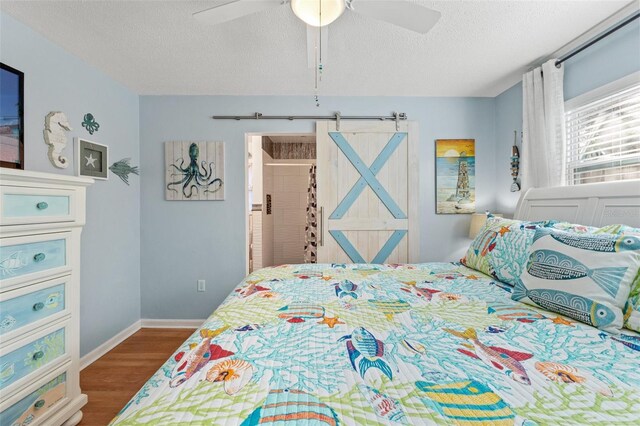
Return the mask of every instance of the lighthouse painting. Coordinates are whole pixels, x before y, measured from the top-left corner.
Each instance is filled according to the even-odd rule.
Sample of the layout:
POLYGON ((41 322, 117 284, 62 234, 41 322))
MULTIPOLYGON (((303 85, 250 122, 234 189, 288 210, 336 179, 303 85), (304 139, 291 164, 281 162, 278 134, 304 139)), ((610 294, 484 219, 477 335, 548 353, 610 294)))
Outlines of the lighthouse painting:
POLYGON ((470 214, 475 212, 475 139, 453 139, 451 140, 436 140, 436 214, 470 214))

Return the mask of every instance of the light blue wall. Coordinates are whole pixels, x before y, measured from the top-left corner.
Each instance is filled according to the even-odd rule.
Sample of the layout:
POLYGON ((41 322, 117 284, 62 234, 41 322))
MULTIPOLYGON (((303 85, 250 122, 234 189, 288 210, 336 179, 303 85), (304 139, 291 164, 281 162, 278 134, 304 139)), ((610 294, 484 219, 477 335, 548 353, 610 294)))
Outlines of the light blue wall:
POLYGON ((290 97, 142 96, 140 103, 141 152, 143 152, 141 185, 142 318, 205 318, 224 299, 245 274, 244 140, 246 132, 314 132, 313 121, 215 121, 208 117, 215 114, 250 114, 257 111, 267 114, 327 115, 339 110, 344 114, 363 115, 389 114, 393 110, 407 113, 410 119, 418 122, 420 129, 420 184, 415 193, 420 196, 421 230, 421 260, 457 260, 468 245, 468 215, 435 215, 434 186, 434 140, 438 138, 476 138, 478 210, 493 209, 495 176, 494 98, 394 98, 342 97, 321 98, 321 108, 315 107, 312 97, 290 97), (221 140, 225 142, 226 200, 221 202, 164 201, 164 154, 163 141, 221 140), (196 279, 207 279, 207 293, 196 293, 196 279))
MULTIPOLYGON (((80 136, 109 146, 110 159, 114 161, 131 156, 135 165, 139 163, 139 100, 138 96, 6 14, 0 13, 0 61, 25 72, 25 164, 27 170, 73 175, 75 171, 73 164, 64 170, 54 168, 49 162, 43 136, 44 118, 48 112, 59 110, 65 112, 73 128, 69 138, 80 136), (92 112, 102 127, 91 137, 81 126, 83 114, 92 112)), ((140 318, 140 193, 139 178, 132 176, 129 188, 115 176, 111 174, 108 181, 98 181, 87 190, 87 223, 82 235, 81 306, 81 355, 87 353, 140 318)), ((73 143, 69 143, 65 151, 68 158, 73 160, 73 143)))
POLYGON ((496 187, 497 194, 496 201, 496 212, 511 215, 514 211, 521 192, 510 192, 512 180, 510 169, 510 163, 511 149, 514 139, 514 130, 518 131, 518 145, 520 146, 522 126, 522 84, 519 83, 504 92, 496 98, 496 124, 495 128, 496 134, 496 187))
MULTIPOLYGON (((565 100, 568 100, 608 83, 640 70, 640 22, 637 20, 622 29, 565 62, 564 89, 565 100)), ((522 129, 522 84, 518 83, 495 98, 496 102, 496 143, 497 163, 496 182, 497 194, 496 211, 513 215, 520 193, 509 193, 511 180, 510 171, 510 163, 511 147, 513 143, 513 131, 517 129, 519 136, 522 129)))
POLYGON ((565 100, 568 100, 608 83, 640 70, 640 19, 633 22, 565 62, 565 73, 564 84, 565 100))

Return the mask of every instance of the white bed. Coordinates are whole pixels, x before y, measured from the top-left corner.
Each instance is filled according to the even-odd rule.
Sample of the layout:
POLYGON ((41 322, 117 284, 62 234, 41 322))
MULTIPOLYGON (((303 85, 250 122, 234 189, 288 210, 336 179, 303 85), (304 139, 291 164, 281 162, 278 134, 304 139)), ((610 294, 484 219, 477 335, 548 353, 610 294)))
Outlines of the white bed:
MULTIPOLYGON (((637 334, 610 335, 588 325, 511 300, 511 291, 492 277, 456 263, 429 263, 410 265, 326 264, 286 265, 258 270, 244 280, 193 336, 188 339, 131 400, 111 424, 121 426, 149 424, 168 425, 215 425, 238 426, 298 424, 341 425, 455 424, 508 426, 521 425, 636 424, 640 414, 640 344, 637 334), (488 350, 505 355, 487 358, 488 350)), ((632 181, 559 188, 532 189, 523 194, 515 216, 524 220, 555 219, 595 226, 623 223, 640 227, 640 181, 632 181)))
POLYGON ((520 220, 540 220, 555 219, 585 225, 599 227, 614 224, 623 224, 634 227, 640 227, 640 180, 622 181, 547 188, 537 188, 529 189, 519 200, 514 217, 520 220))

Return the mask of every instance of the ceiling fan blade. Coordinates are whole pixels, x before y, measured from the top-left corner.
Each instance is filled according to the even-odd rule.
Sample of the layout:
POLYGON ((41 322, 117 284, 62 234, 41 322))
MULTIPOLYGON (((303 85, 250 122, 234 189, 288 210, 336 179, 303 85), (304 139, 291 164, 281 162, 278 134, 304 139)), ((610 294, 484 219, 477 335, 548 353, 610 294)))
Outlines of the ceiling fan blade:
POLYGON ((319 27, 315 27, 307 24, 307 50, 308 68, 313 68, 321 62, 325 64, 327 60, 328 44, 328 26, 322 27, 321 32, 319 27), (322 52, 322 58, 319 57, 322 52), (322 48, 320 53, 320 46, 322 48))
POLYGON ((368 17, 393 24, 418 33, 425 34, 435 25, 441 16, 441 12, 417 4, 406 1, 388 0, 353 0, 350 5, 353 11, 368 17))
POLYGON ((205 23, 212 25, 216 25, 222 23, 227 22, 271 8, 284 4, 283 0, 233 0, 224 4, 192 14, 195 18, 205 23))

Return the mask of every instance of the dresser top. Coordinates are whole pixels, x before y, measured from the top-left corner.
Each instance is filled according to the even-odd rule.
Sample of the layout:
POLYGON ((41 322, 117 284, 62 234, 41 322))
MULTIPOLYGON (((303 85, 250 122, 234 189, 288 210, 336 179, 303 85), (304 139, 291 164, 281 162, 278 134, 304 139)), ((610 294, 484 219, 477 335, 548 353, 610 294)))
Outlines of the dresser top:
POLYGON ((4 168, 0 168, 0 183, 6 183, 7 179, 13 182, 43 183, 78 186, 88 186, 94 183, 94 179, 85 177, 70 176, 66 175, 49 173, 37 172, 4 168))

